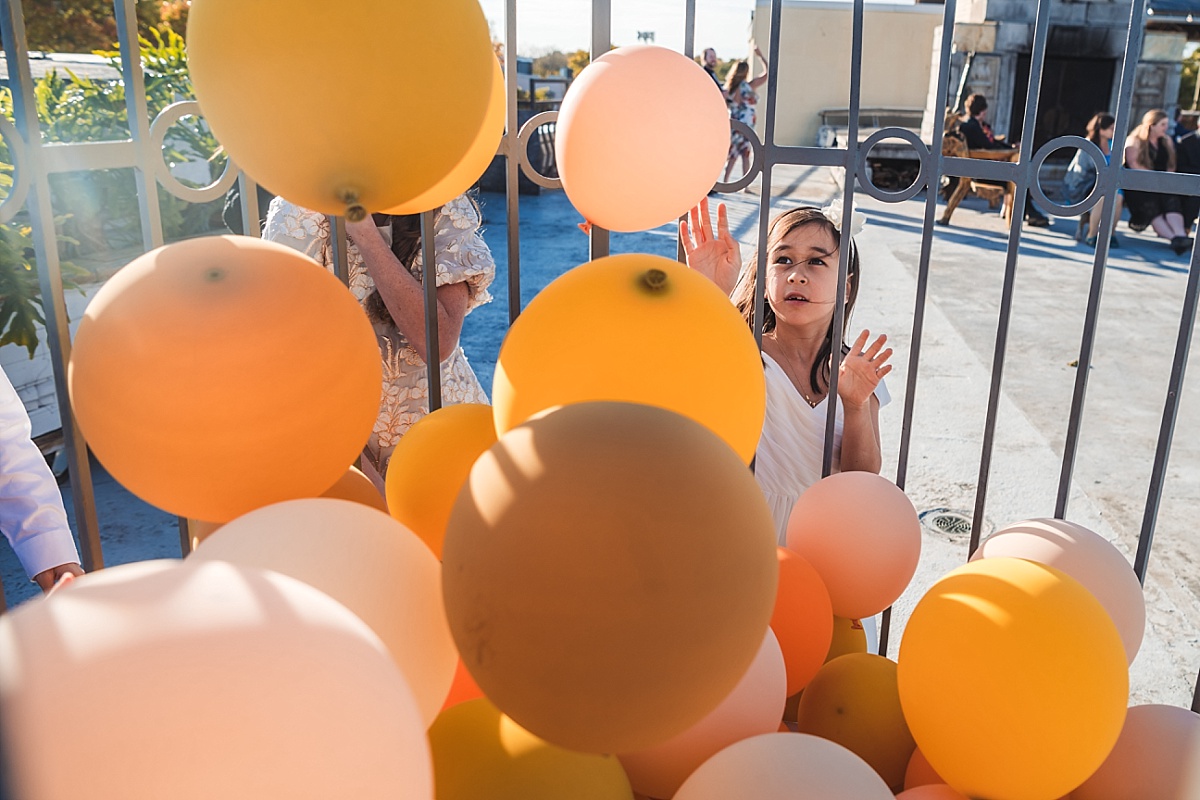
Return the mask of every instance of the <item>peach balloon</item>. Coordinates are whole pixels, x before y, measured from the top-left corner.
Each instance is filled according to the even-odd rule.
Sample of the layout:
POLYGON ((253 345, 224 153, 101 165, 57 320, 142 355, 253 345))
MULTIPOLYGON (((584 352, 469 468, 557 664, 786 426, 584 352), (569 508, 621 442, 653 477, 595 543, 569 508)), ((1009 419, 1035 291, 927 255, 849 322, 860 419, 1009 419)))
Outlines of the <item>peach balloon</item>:
POLYGON ((388 512, 422 539, 437 558, 441 557, 447 522, 456 498, 476 459, 497 441, 491 406, 481 404, 455 404, 445 406, 421 418, 401 438, 392 455, 385 479, 388 512))
POLYGON ((686 778, 703 762, 722 749, 738 741, 755 735, 777 731, 785 699, 786 676, 783 653, 774 633, 769 627, 759 652, 749 669, 731 693, 707 716, 687 730, 664 743, 638 752, 621 754, 619 758, 635 790, 651 798, 671 798, 686 778))
POLYGON ((794 800, 799 796, 832 800, 893 800, 893 795, 881 778, 860 758, 840 745, 812 735, 791 733, 771 733, 745 739, 719 752, 699 767, 682 785, 673 800, 728 800, 732 798, 753 798, 757 800, 794 800))
POLYGON ((1194 800, 1200 796, 1200 715, 1188 709, 1166 705, 1139 705, 1129 708, 1124 725, 1114 748, 1096 772, 1071 793, 1072 800, 1124 800, 1128 798, 1153 798, 1157 800, 1194 800))
POLYGON ((972 556, 972 560, 1001 556, 1024 558, 1060 569, 1080 582, 1100 601, 1116 626, 1125 647, 1128 663, 1132 663, 1140 647, 1146 625, 1146 611, 1142 587, 1131 565, 1112 543, 1085 527, 1060 519, 1032 519, 1006 526, 997 531, 984 541, 972 556))
POLYGON ((190 562, 226 561, 244 566, 271 569, 314 586, 345 605, 371 627, 384 642, 412 689, 426 725, 432 722, 444 702, 452 682, 457 658, 441 602, 441 576, 438 562, 412 533, 383 512, 346 500, 316 498, 275 504, 253 511, 222 526, 189 557, 190 562))
POLYGON ((1097 770, 1115 744, 1125 718, 1129 680, 1124 648, 1116 629, 1103 607, 1082 584, 1057 569, 1023 559, 996 557, 971 562, 952 571, 931 586, 910 615, 899 650, 898 685, 905 718, 923 755, 945 781, 968 796, 1016 798, 1056 798, 1068 793, 1097 770))
POLYGON ((918 747, 914 751, 905 772, 904 785, 905 790, 929 784, 944 784, 944 780, 935 771, 918 747))
POLYGON ((777 550, 779 569, 779 584, 771 625, 779 641, 787 668, 787 696, 794 696, 811 680, 823 663, 832 641, 833 617, 828 592, 816 570, 801 556, 780 546, 777 550))
POLYGON ((728 153, 730 132, 729 115, 719 87, 697 63, 674 51, 662 47, 638 45, 619 48, 601 56, 580 73, 565 96, 559 112, 555 142, 556 161, 563 187, 571 203, 589 222, 614 231, 639 231, 674 221, 702 199, 718 179, 728 153))
POLYGON ((89 303, 75 338, 67 375, 71 404, 82 431, 100 461, 118 481, 143 500, 179 516, 220 523, 272 502, 318 495, 337 481, 364 446, 377 416, 382 369, 374 334, 358 303, 337 278, 308 257, 288 247, 244 236, 214 236, 181 241, 143 254, 113 276, 89 303))
POLYGON ((330 14, 325 0, 290 0, 283 15, 276 4, 233 0, 194 0, 187 23, 187 63, 203 115, 230 157, 265 187, 297 204, 327 214, 348 214, 351 207, 374 212, 414 199, 440 183, 462 160, 478 136, 487 110, 496 60, 491 47, 488 22, 477 0, 398 1, 362 0, 346 7, 346 13, 330 14), (310 104, 297 98, 327 98, 344 113, 315 113, 310 104), (436 82, 413 73, 436 63, 436 82), (280 75, 296 90, 279 89, 280 75), (439 93, 454 102, 435 102, 439 93))
POLYGON ((726 296, 710 280, 672 260, 653 255, 631 254, 600 258, 572 269, 552 282, 536 296, 509 329, 498 358, 493 389, 495 428, 500 435, 542 410, 572 403, 615 400, 642 403, 672 410, 702 424, 722 438, 749 464, 757 447, 765 412, 765 382, 760 354, 748 326, 726 296))
POLYGON ((829 592, 834 615, 859 619, 880 613, 899 598, 915 574, 921 547, 920 523, 911 501, 892 481, 870 472, 852 471, 832 474, 809 487, 796 502, 787 525, 787 547, 805 557, 821 576, 829 592))
POLYGON ((0 708, 14 795, 29 800, 86 796, 98 800, 207 800, 224 797, 433 798, 432 774, 425 730, 411 692, 376 635, 350 611, 314 588, 283 575, 216 562, 199 564, 158 561, 117 566, 81 578, 42 601, 27 603, 0 618, 0 708))
POLYGON ((511 430, 477 460, 452 512, 443 549, 444 598, 448 619, 462 659, 488 698, 527 730, 558 745, 585 752, 616 753, 643 749, 664 742, 699 721, 733 690, 758 653, 771 614, 778 577, 770 512, 756 482, 732 449, 705 428, 671 411, 633 403, 577 403, 543 414, 511 430))
POLYGON ((798 732, 813 734, 845 746, 867 762, 894 791, 902 791, 906 769, 916 745, 903 715, 896 680, 896 664, 885 657, 871 654, 848 654, 837 658, 824 665, 806 688, 800 700, 797 717, 798 732))
POLYGON ((384 498, 365 473, 352 465, 337 482, 323 492, 319 497, 331 499, 342 499, 361 504, 380 511, 387 512, 387 508, 384 498))
POLYGON ((506 98, 505 81, 498 60, 494 60, 492 83, 485 116, 478 133, 464 156, 438 183, 417 197, 388 209, 383 213, 396 214, 412 214, 438 208, 470 189, 484 173, 495 157, 504 131, 506 116, 506 98))
POLYGON ((928 784, 904 791, 897 795, 897 800, 971 800, 947 784, 928 784))
POLYGON ((628 779, 616 757, 579 753, 555 746, 531 734, 502 713, 486 699, 477 699, 460 704, 440 714, 429 731, 438 800, 563 800, 630 800, 633 796, 628 779))

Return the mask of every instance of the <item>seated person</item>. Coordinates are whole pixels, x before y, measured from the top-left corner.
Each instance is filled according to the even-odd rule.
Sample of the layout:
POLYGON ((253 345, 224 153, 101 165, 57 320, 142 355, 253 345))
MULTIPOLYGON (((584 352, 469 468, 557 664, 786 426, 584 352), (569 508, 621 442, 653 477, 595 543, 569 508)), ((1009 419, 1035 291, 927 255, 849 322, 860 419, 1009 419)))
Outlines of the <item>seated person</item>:
MULTIPOLYGON (((977 93, 969 96, 966 102, 967 114, 959 124, 958 129, 965 138, 969 150, 1014 149, 1015 146, 1009 143, 1002 137, 996 137, 986 119, 988 107, 986 97, 977 93)), ((1050 220, 1033 205, 1031 195, 1026 193, 1024 214, 1025 222, 1032 227, 1049 227, 1050 220)))

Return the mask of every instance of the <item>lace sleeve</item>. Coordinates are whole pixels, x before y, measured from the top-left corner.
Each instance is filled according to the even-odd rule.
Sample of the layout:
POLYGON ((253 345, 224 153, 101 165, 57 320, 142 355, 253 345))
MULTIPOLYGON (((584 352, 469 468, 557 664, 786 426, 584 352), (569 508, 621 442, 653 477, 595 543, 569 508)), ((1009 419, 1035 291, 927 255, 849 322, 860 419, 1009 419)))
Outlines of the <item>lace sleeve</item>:
POLYGON ((475 205, 465 196, 460 195, 443 206, 435 222, 436 285, 440 286, 464 281, 470 290, 467 311, 491 301, 492 297, 487 289, 495 278, 495 263, 490 250, 480 234, 481 221, 475 205))
POLYGON ((320 264, 332 271, 332 259, 329 252, 330 231, 328 218, 324 215, 293 204, 277 196, 271 201, 263 232, 263 239, 286 245, 312 258, 320 264))

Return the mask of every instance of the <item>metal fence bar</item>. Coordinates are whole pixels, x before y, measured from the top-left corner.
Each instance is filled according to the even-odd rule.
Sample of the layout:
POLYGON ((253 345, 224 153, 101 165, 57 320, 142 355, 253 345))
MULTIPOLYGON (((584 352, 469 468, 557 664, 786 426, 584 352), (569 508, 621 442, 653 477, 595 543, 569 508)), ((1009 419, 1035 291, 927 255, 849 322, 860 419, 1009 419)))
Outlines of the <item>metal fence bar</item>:
MULTIPOLYGON (((611 49, 611 0, 592 0, 590 57, 593 62, 611 49)), ((610 255, 610 232, 592 223, 589 234, 589 259, 593 260, 610 255)))
MULTIPOLYGON (((684 48, 683 53, 689 59, 695 58, 695 6, 696 0, 685 0, 684 48)), ((686 263, 686 254, 682 238, 677 237, 676 259, 681 263, 686 263)), ((678 219, 682 222, 687 220, 687 211, 678 219)))
POLYGON ((125 93, 128 122, 136 160, 134 171, 138 187, 138 202, 141 221, 143 245, 147 251, 163 245, 164 239, 158 197, 158 188, 154 166, 150 159, 161 158, 161 154, 154 152, 145 146, 150 140, 150 123, 141 58, 135 6, 135 0, 116 0, 115 7, 122 75, 126 89, 125 93))
POLYGON ((442 402, 440 339, 438 324, 439 320, 436 279, 435 224, 437 209, 421 213, 422 282, 424 293, 425 331, 425 360, 429 393, 429 413, 441 408, 442 402))
POLYGON ((765 314, 765 295, 768 230, 770 212, 772 168, 776 160, 774 156, 777 100, 778 94, 782 4, 782 0, 772 0, 769 28, 769 54, 766 110, 762 151, 761 175, 760 212, 756 265, 756 289, 754 301, 753 331, 758 348, 762 348, 762 327, 765 314))
POLYGON ((508 273, 509 324, 514 323, 521 311, 519 225, 519 189, 520 163, 517 150, 525 145, 519 138, 517 94, 518 83, 516 55, 517 31, 516 0, 505 0, 505 38, 504 45, 506 92, 506 128, 502 148, 505 157, 508 273))
POLYGON ((46 333, 70 473, 74 516, 83 565, 89 572, 104 566, 87 445, 71 412, 66 373, 71 350, 71 341, 65 304, 48 174, 42 166, 42 137, 34 98, 23 12, 20 0, 0 0, 0 36, 7 59, 17 131, 23 140, 31 179, 27 205, 31 220, 46 327, 46 333))
POLYGON ((1033 43, 1021 140, 1022 163, 1015 165, 1024 168, 1017 171, 1008 246, 995 345, 991 381, 976 493, 976 500, 969 544, 969 554, 974 552, 978 546, 984 520, 984 515, 999 406, 1007 344, 1007 338, 1011 317, 1017 260, 1023 216, 1030 183, 1037 180, 1037 174, 1031 168, 1031 152, 1037 114, 1038 97, 1051 13, 1049 0, 1039 0, 1036 13, 1033 43))

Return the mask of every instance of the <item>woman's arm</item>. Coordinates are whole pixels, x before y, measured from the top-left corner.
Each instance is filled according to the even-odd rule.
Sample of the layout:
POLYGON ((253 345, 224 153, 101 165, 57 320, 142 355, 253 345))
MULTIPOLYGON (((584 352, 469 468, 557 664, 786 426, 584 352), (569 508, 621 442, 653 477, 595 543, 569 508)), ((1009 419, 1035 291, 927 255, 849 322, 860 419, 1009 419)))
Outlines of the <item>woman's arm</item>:
MULTIPOLYGON (((422 284, 397 259, 370 218, 358 223, 347 223, 347 231, 358 249, 366 268, 398 329, 421 359, 428 362, 426 351, 424 291, 422 284)), ((457 347, 468 305, 469 291, 466 283, 458 282, 437 287, 437 300, 439 362, 449 357, 457 347)), ((434 265, 426 265, 426 278, 433 281, 434 265)))
POLYGON ((763 55, 757 45, 754 48, 755 55, 762 61, 764 72, 760 75, 747 81, 747 83, 752 89, 756 89, 768 80, 768 75, 769 63, 763 55))
POLYGON ((1129 167, 1135 169, 1148 169, 1149 167, 1141 164, 1139 150, 1134 137, 1130 137, 1126 142, 1124 150, 1125 164, 1129 167))

